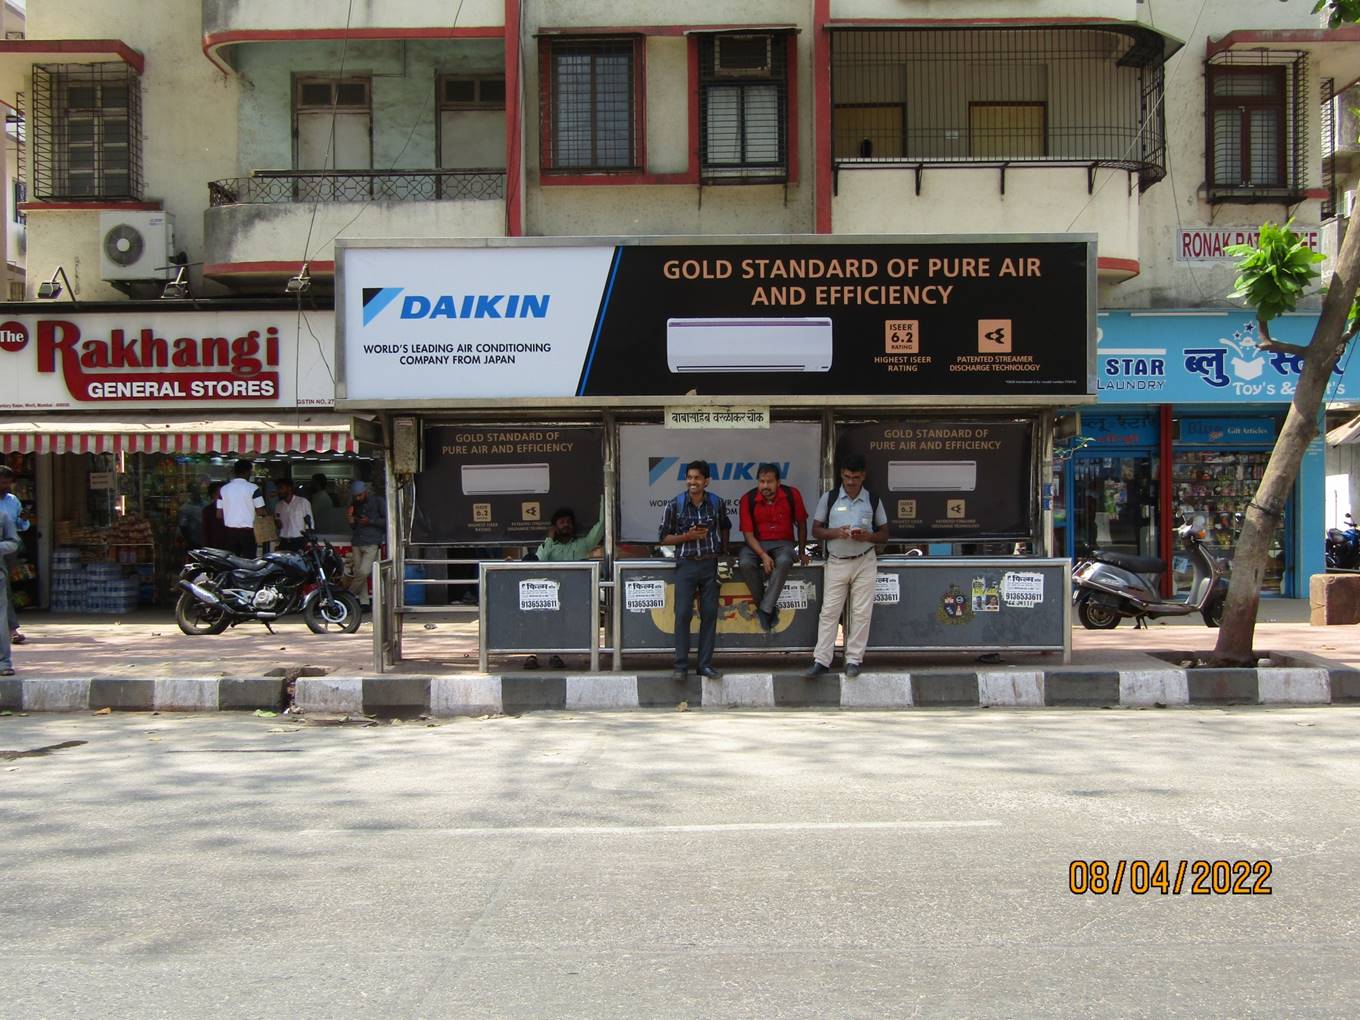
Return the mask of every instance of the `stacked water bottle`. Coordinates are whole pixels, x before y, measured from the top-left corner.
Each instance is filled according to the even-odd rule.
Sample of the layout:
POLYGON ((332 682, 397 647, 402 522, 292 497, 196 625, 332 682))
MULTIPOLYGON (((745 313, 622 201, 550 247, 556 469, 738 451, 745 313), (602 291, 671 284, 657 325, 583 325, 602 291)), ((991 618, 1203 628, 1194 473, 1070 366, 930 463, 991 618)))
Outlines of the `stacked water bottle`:
POLYGON ((139 581, 137 575, 125 576, 122 565, 115 563, 93 563, 86 568, 87 587, 86 592, 86 612, 98 614, 123 614, 132 612, 137 608, 139 581))
POLYGON ((84 613, 86 608, 87 578, 78 548, 60 547, 55 550, 52 557, 51 596, 50 603, 52 612, 84 613))

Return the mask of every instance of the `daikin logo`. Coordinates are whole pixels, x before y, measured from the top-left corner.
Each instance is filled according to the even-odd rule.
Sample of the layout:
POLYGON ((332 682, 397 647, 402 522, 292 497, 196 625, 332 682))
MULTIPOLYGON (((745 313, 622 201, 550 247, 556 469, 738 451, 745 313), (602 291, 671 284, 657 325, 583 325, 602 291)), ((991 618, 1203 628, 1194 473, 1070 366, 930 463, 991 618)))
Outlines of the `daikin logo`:
MULTIPOLYGON (((678 457, 650 457, 648 461, 650 485, 655 485, 670 475, 674 481, 685 482, 689 460, 678 457)), ((758 461, 736 462, 723 462, 709 460, 712 481, 756 481, 755 470, 760 465, 758 461)), ((790 464, 786 462, 781 465, 781 478, 788 478, 790 464)))
MULTIPOLYGON (((511 319, 546 318, 551 294, 504 294, 432 295, 406 294, 399 304, 399 319, 511 319)), ((363 324, 367 327, 380 314, 403 295, 404 287, 364 288, 362 292, 363 324)))

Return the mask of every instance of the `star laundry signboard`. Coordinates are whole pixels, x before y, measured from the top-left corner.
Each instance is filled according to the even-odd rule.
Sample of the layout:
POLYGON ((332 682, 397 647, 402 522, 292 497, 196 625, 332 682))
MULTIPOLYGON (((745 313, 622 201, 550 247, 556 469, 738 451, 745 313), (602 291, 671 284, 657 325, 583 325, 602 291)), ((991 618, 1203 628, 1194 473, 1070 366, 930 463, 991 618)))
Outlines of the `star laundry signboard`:
MULTIPOLYGON (((1302 368, 1302 359, 1284 352, 1268 353, 1257 348, 1257 325, 1248 311, 1234 310, 1157 313, 1102 312, 1098 318, 1097 380, 1099 403, 1148 403, 1291 402, 1302 368)), ((1315 313, 1285 315, 1270 322, 1272 339, 1305 346, 1310 342, 1319 317, 1315 313)), ((1344 354, 1328 385, 1325 400, 1352 400, 1360 391, 1360 367, 1344 354)))
POLYGON ((333 312, 310 312, 301 343, 299 318, 293 313, 249 311, 171 312, 131 307, 127 311, 29 315, 21 314, 0 323, 0 410, 90 408, 97 405, 170 408, 215 405, 243 407, 330 406, 335 396, 329 363, 333 338, 333 312))
POLYGON ((1093 246, 1083 234, 1048 239, 912 240, 888 243, 806 238, 782 245, 747 238, 570 245, 520 244, 500 239, 447 249, 341 244, 337 269, 343 314, 344 394, 348 400, 482 402, 511 398, 577 397, 650 399, 683 396, 776 395, 796 401, 834 395, 1080 395, 1091 392, 1093 246))

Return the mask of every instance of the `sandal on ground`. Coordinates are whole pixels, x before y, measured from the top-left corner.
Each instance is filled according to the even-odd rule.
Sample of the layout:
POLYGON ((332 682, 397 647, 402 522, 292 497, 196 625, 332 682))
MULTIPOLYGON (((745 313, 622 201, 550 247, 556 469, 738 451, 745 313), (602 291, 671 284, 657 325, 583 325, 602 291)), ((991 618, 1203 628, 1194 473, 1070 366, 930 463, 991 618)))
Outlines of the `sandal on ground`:
POLYGON ((565 668, 565 664, 563 660, 560 656, 553 654, 549 660, 549 667, 551 668, 558 669, 565 668))
POLYGON ((16 630, 11 633, 10 639, 12 644, 25 644, 28 638, 21 632, 16 630))
POLYGON ((527 670, 534 670, 539 668, 538 660, 536 655, 532 654, 526 657, 523 664, 523 668, 527 670))

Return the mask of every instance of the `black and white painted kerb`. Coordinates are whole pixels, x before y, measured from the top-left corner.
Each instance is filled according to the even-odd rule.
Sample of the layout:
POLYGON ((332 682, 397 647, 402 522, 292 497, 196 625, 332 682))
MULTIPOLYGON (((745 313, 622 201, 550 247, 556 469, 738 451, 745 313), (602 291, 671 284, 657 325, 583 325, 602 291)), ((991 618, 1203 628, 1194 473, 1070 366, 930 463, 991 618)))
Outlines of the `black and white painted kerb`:
MULTIPOLYGON (((715 681, 692 676, 681 682, 664 673, 617 674, 420 676, 410 675, 301 677, 296 680, 293 703, 299 713, 389 715, 419 713, 440 717, 512 714, 543 710, 585 711, 688 707, 695 708, 831 708, 881 710, 945 707, 1165 707, 1207 705, 1310 705, 1360 702, 1360 671, 1302 657, 1290 666, 1237 669, 1154 668, 1131 670, 1081 668, 867 672, 851 680, 833 672, 811 681, 795 673, 732 672, 715 681)), ((158 711, 279 710, 284 704, 287 682, 275 676, 167 677, 139 679, 96 677, 0 679, 0 712, 60 712, 99 710, 158 711)))

